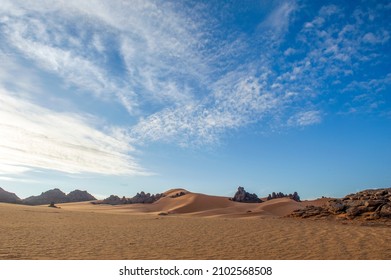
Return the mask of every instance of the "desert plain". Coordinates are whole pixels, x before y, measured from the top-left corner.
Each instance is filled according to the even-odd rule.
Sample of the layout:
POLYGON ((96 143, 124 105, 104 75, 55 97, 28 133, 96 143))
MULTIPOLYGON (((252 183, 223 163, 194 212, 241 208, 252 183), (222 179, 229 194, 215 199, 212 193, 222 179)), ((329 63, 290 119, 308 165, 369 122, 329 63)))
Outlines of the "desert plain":
POLYGON ((260 203, 240 203, 231 201, 226 197, 212 196, 189 192, 185 195, 175 198, 169 197, 180 190, 170 190, 159 200, 151 204, 107 205, 85 202, 58 204, 58 208, 0 203, 0 259, 65 259, 83 260, 134 259, 232 259, 244 260, 263 259, 281 260, 328 259, 391 259, 391 227, 387 225, 338 220, 329 218, 319 219, 307 219, 287 217, 293 210, 310 205, 321 205, 325 199, 297 202, 287 198, 280 198, 260 203))

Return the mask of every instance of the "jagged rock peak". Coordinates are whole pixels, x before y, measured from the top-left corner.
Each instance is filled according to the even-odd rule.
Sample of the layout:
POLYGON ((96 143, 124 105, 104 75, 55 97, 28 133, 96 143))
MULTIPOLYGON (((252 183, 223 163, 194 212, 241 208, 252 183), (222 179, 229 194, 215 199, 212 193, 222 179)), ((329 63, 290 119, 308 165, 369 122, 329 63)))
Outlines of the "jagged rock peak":
POLYGON ((255 193, 253 194, 248 193, 244 188, 239 186, 238 189, 233 198, 231 198, 232 201, 248 203, 261 203, 262 201, 255 193))

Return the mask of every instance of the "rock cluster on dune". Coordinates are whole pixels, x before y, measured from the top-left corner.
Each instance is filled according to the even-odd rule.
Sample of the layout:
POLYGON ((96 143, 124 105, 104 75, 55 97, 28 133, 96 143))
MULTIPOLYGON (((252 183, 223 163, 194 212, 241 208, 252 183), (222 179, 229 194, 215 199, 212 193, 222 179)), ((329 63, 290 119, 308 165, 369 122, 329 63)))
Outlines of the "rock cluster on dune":
POLYGON ((146 204, 155 202, 165 195, 163 194, 154 194, 146 193, 143 191, 139 193, 137 193, 134 197, 130 198, 126 198, 124 195, 121 199, 120 197, 116 195, 112 195, 105 199, 99 202, 95 202, 95 204, 111 204, 109 205, 127 204, 146 203, 146 204))
POLYGON ((348 195, 341 199, 330 199, 324 206, 308 206, 305 208, 296 210, 289 216, 306 218, 311 217, 325 217, 333 215, 348 219, 363 218, 366 220, 373 220, 381 218, 391 218, 391 188, 382 189, 366 190, 357 193, 348 195))
POLYGON ((281 192, 275 193, 277 192, 273 192, 273 193, 268 195, 267 200, 269 200, 279 198, 289 197, 289 198, 294 200, 298 202, 301 202, 300 197, 297 192, 295 192, 292 194, 284 194, 281 192))
POLYGON ((22 203, 22 200, 14 193, 13 193, 6 191, 0 187, 0 202, 11 203, 22 203))
POLYGON ((251 194, 246 191, 245 191, 243 187, 238 187, 238 189, 233 198, 230 199, 230 200, 238 202, 251 203, 260 203, 263 201, 255 194, 251 194))
POLYGON ((59 189, 57 188, 42 193, 38 196, 31 196, 23 200, 23 204, 34 205, 38 205, 54 203, 61 203, 76 202, 96 200, 92 195, 85 191, 76 190, 71 192, 67 195, 59 189))

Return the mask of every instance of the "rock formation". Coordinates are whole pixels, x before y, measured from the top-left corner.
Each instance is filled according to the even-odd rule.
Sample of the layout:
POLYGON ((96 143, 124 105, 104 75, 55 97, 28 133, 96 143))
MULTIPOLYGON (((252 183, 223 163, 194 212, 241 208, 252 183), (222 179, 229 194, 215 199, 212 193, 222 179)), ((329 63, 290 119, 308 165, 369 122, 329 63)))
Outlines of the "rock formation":
POLYGON ((109 197, 104 199, 104 200, 99 203, 98 202, 94 202, 94 204, 98 203, 98 204, 102 203, 100 204, 108 204, 112 205, 125 204, 121 198, 115 195, 110 195, 109 197))
POLYGON ((29 205, 38 205, 54 203, 58 203, 77 202, 95 200, 97 199, 85 191, 76 190, 71 192, 67 195, 59 189, 56 188, 42 193, 38 196, 31 196, 23 200, 23 203, 29 205))
POLYGON ((182 191, 181 191, 177 193, 175 193, 175 194, 170 196, 170 198, 175 198, 180 197, 186 195, 186 192, 182 191))
POLYGON ((256 194, 251 194, 245 191, 243 187, 238 187, 238 189, 233 198, 230 198, 230 200, 238 202, 251 203, 260 203, 262 202, 261 198, 260 200, 256 194))
POLYGON ((319 217, 336 216, 341 218, 352 219, 361 218, 367 220, 374 220, 382 218, 391 218, 391 188, 382 189, 366 190, 357 193, 348 195, 341 199, 331 199, 324 205, 320 207, 312 206, 308 206, 305 208, 296 210, 289 216, 306 218, 311 217, 319 217))
POLYGON ((123 197, 121 198, 115 195, 111 195, 111 196, 99 202, 95 202, 95 204, 108 204, 112 205, 125 204, 148 203, 152 203, 158 200, 164 196, 164 194, 154 194, 146 193, 142 191, 142 192, 136 194, 134 197, 130 198, 123 197))
POLYGON ((298 202, 301 202, 300 197, 297 192, 295 192, 292 194, 283 194, 282 192, 278 192, 278 193, 273 192, 273 193, 268 195, 267 200, 275 199, 276 198, 280 198, 289 197, 289 198, 294 200, 298 202))
POLYGON ((11 203, 22 203, 21 199, 14 193, 13 193, 6 191, 0 187, 0 202, 11 203))

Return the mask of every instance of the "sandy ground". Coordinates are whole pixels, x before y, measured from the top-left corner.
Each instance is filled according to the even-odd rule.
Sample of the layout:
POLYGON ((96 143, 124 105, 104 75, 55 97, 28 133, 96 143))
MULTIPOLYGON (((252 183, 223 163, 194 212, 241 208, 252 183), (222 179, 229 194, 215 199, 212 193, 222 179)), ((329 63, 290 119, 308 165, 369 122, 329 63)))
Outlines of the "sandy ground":
MULTIPOLYGON (((0 259, 230 259, 391 259, 391 228, 383 226, 364 226, 359 224, 322 220, 306 220, 282 217, 294 208, 301 207, 311 202, 298 203, 287 199, 279 199, 259 204, 246 204, 233 202, 225 198, 192 193, 176 198, 166 197, 151 205, 128 205, 122 206, 92 205, 88 203, 74 203, 60 205, 61 209, 50 208, 46 206, 26 206, 0 203, 0 259), (171 213, 168 215, 159 215, 159 213, 171 213)), ((323 202, 316 200, 313 204, 323 202)))

